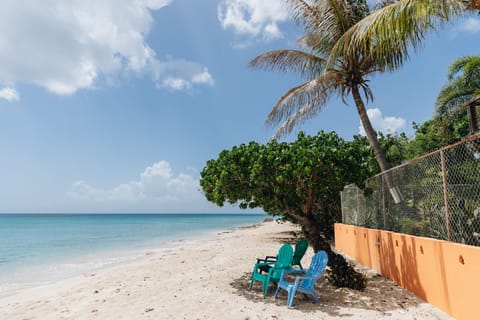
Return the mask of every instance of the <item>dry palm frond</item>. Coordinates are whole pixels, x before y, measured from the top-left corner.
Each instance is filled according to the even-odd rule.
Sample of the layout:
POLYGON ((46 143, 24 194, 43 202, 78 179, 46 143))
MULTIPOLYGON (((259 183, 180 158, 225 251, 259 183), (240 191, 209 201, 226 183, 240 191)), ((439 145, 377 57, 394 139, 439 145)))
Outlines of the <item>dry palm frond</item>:
POLYGON ((318 56, 301 51, 295 50, 275 50, 260 55, 249 62, 249 66, 266 70, 277 70, 285 72, 292 71, 301 75, 301 77, 305 77, 311 79, 321 73, 325 64, 325 60, 318 56))

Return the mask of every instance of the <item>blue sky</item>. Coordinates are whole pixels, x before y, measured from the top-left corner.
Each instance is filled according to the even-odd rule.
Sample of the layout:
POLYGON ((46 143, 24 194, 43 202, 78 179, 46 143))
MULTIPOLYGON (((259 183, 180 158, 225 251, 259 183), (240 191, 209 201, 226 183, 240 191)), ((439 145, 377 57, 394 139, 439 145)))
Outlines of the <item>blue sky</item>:
MULTIPOLYGON (((293 75, 249 69, 246 64, 258 54, 275 49, 294 48, 296 37, 303 31, 290 21, 281 0, 228 0, 212 1, 182 0, 26 1, 4 0, 0 12, 0 176, 0 212, 239 212, 237 208, 229 206, 219 209, 206 202, 198 189, 199 174, 207 160, 216 157, 221 150, 253 140, 266 143, 275 130, 264 125, 265 116, 280 96, 301 81, 293 75)), ((447 65, 458 56, 478 54, 479 16, 473 15, 449 25, 428 37, 424 48, 396 73, 375 76, 370 83, 376 99, 368 105, 374 126, 379 130, 412 133, 412 122, 421 123, 431 117, 436 95, 444 83, 447 65)), ((359 120, 353 104, 347 106, 333 99, 318 117, 299 128, 313 135, 319 130, 336 131, 348 140, 359 131, 359 120)))

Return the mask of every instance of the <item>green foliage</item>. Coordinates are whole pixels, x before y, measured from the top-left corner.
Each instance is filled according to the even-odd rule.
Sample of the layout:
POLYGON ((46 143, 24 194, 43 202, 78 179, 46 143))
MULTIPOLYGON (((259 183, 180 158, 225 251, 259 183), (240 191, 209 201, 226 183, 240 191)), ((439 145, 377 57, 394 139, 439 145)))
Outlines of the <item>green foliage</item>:
POLYGON ((455 60, 450 64, 447 76, 449 80, 441 90, 437 98, 436 105, 436 111, 438 115, 443 115, 456 110, 464 105, 465 102, 469 100, 475 95, 480 94, 480 56, 464 56, 455 60))
POLYGON ((411 140, 408 150, 408 157, 412 158, 420 156, 461 140, 463 137, 467 136, 469 132, 467 115, 466 110, 460 110, 443 116, 436 116, 420 125, 414 123, 415 134, 415 138, 411 140))
POLYGON ((370 147, 361 138, 350 142, 342 140, 336 133, 325 133, 321 131, 315 136, 310 136, 300 133, 296 141, 290 143, 273 141, 263 145, 255 142, 234 147, 230 150, 225 150, 220 153, 218 159, 208 161, 206 167, 202 170, 200 184, 208 200, 220 206, 225 203, 238 204, 241 209, 260 207, 267 213, 301 225, 306 238, 316 251, 325 250, 329 253, 329 264, 332 268, 334 283, 362 290, 366 284, 364 276, 358 273, 340 256, 332 251, 329 243, 326 239, 333 234, 333 223, 340 220, 341 213, 339 193, 347 183, 363 184, 363 180, 372 174, 372 163, 370 147))
MULTIPOLYGON (((411 140, 403 133, 399 135, 385 134, 378 132, 378 139, 381 147, 384 152, 387 161, 392 167, 400 164, 409 159, 408 156, 409 156, 411 140)), ((358 144, 357 148, 368 148, 362 152, 369 153, 370 156, 364 160, 368 161, 369 169, 373 174, 381 172, 378 166, 378 162, 374 161, 374 156, 373 149, 369 145, 368 139, 364 136, 358 135, 354 135, 352 143, 358 144)))
POLYGON ((312 215, 319 204, 324 212, 334 208, 333 204, 338 204, 338 193, 348 183, 356 183, 361 184, 365 178, 372 174, 371 153, 370 148, 362 141, 346 142, 335 133, 325 133, 321 131, 315 136, 310 136, 300 133, 296 141, 290 143, 273 141, 263 145, 253 142, 234 147, 230 150, 225 150, 220 153, 218 159, 208 161, 206 166, 201 173, 200 183, 207 199, 220 206, 227 202, 233 204, 238 203, 240 208, 251 208, 260 207, 268 214, 281 216, 291 221, 296 222, 307 216, 312 215))

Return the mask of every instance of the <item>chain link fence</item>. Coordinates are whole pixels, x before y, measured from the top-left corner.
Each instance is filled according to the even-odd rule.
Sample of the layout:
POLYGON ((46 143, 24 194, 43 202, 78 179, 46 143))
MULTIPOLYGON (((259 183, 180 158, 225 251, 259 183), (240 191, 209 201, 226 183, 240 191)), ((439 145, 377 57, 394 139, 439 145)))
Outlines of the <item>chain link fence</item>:
POLYGON ((415 159, 369 179, 364 190, 359 189, 356 185, 347 185, 341 193, 343 223, 398 232, 412 235, 428 237, 476 246, 480 246, 480 134, 476 134, 460 142, 415 159))

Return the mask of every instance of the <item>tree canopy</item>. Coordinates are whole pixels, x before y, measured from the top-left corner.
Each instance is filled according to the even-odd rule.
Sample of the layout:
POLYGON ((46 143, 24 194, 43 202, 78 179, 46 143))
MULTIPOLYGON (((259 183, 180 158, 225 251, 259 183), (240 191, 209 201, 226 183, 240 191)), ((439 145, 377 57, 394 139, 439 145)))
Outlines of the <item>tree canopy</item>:
POLYGON ((225 203, 238 204, 240 208, 261 208, 267 213, 301 225, 305 236, 316 251, 325 250, 329 254, 333 271, 332 278, 337 285, 363 289, 366 280, 351 269, 347 269, 345 260, 333 253, 327 240, 332 231, 333 223, 340 220, 341 214, 339 193, 345 185, 352 183, 362 184, 365 178, 371 175, 375 169, 375 161, 370 147, 364 139, 355 139, 351 142, 345 141, 334 132, 326 133, 321 131, 315 136, 310 136, 300 133, 296 141, 279 143, 275 140, 263 145, 255 142, 234 147, 230 150, 225 150, 220 153, 218 159, 208 161, 201 173, 200 183, 207 199, 222 207, 225 203), (338 269, 347 274, 337 274, 338 269))
POLYGON ((241 208, 252 208, 259 207, 269 214, 282 216, 292 221, 302 223, 304 219, 314 211, 314 207, 320 205, 326 208, 329 204, 328 198, 334 196, 347 183, 355 182, 359 183, 373 172, 371 162, 367 161, 370 151, 367 144, 360 142, 346 142, 335 133, 325 133, 321 131, 315 136, 310 136, 300 133, 294 142, 283 142, 271 141, 265 145, 254 142, 243 144, 221 152, 217 160, 209 160, 201 175, 201 185, 208 200, 220 206, 227 202, 233 204, 238 203, 241 208))

